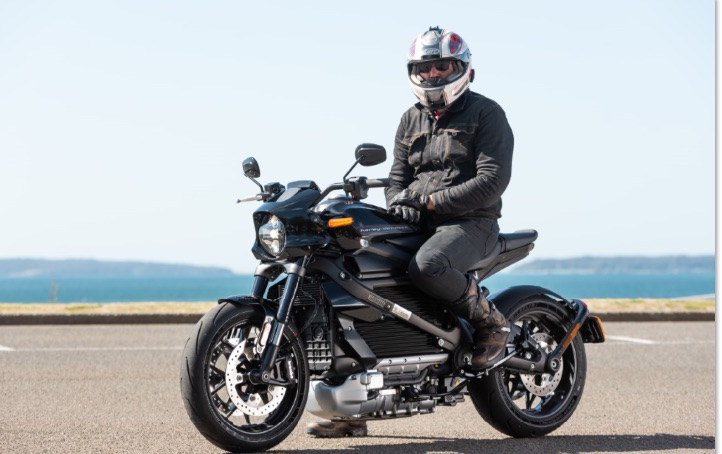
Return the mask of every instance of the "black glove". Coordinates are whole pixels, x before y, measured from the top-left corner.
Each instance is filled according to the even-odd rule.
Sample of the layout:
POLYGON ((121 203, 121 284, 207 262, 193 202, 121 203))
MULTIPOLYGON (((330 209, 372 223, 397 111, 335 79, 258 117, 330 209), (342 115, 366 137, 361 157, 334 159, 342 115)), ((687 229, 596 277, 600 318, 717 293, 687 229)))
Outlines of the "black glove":
POLYGON ((388 211, 402 218, 407 222, 412 223, 418 223, 421 217, 421 213, 426 207, 426 197, 423 197, 418 193, 407 188, 396 195, 389 204, 388 211))
POLYGON ((395 207, 388 211, 400 217, 405 221, 409 223, 418 223, 421 217, 420 211, 408 206, 403 205, 399 205, 395 207))

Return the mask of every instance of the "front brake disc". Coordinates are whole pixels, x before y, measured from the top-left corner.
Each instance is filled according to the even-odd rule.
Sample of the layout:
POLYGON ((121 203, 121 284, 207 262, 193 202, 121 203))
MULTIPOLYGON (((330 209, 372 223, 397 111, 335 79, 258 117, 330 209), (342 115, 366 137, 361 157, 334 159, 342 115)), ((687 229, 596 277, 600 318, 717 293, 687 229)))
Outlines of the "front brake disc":
POLYGON ((242 416, 240 415, 259 416, 265 415, 276 409, 283 399, 286 392, 286 387, 274 385, 266 385, 254 386, 247 382, 239 370, 240 365, 245 364, 244 370, 248 371, 250 363, 255 357, 253 343, 248 343, 245 339, 235 347, 228 358, 225 377, 227 390, 231 400, 237 408, 233 415, 242 416))

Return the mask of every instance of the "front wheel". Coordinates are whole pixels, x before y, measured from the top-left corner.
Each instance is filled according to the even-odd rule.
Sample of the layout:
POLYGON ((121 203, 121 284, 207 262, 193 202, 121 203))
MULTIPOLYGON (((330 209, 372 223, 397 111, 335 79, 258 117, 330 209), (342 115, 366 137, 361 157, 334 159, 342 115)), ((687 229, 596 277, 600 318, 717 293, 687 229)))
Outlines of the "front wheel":
MULTIPOLYGON (((509 370, 499 369, 491 371, 488 376, 474 379, 469 385, 469 393, 474 406, 485 421, 501 432, 514 437, 533 437, 545 435, 557 429, 571 417, 579 402, 583 392, 586 375, 586 354, 581 335, 576 335, 562 357, 562 366, 555 374, 527 374, 509 370)), ((513 323, 520 327, 526 327, 531 335, 546 352, 552 352, 572 325, 562 304, 546 296, 536 295, 519 301, 513 304, 505 315, 513 323)))
POLYGON ((185 346, 180 371, 181 392, 188 415, 202 435, 219 448, 233 452, 253 452, 267 450, 284 440, 295 428, 302 415, 308 395, 308 372, 305 352, 292 326, 286 327, 271 379, 288 385, 253 385, 242 377, 260 364, 260 357, 256 352, 256 344, 264 319, 264 312, 260 306, 236 306, 228 302, 210 310, 197 324, 185 346))

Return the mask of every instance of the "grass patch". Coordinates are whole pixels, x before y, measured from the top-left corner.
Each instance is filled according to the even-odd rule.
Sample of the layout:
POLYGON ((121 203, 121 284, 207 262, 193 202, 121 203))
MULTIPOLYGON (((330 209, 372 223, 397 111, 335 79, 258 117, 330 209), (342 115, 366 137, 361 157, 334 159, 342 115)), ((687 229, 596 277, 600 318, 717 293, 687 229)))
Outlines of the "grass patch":
POLYGON ((715 312, 715 299, 589 299, 585 299, 590 311, 602 313, 607 312, 715 312))
POLYGON ((85 304, 83 305, 71 305, 65 308, 66 312, 71 312, 69 313, 78 312, 82 312, 96 310, 99 308, 99 304, 87 305, 89 304, 85 304))

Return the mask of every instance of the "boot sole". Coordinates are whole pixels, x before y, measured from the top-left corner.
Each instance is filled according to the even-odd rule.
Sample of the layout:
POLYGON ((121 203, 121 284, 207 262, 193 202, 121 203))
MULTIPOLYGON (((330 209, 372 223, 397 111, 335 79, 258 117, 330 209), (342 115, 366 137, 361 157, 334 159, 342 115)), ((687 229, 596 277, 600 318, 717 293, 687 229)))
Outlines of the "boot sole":
POLYGON ((321 431, 314 429, 307 429, 306 432, 309 435, 320 438, 342 438, 347 436, 352 437, 364 437, 368 435, 367 429, 359 428, 350 428, 337 431, 331 431, 327 432, 321 431))

